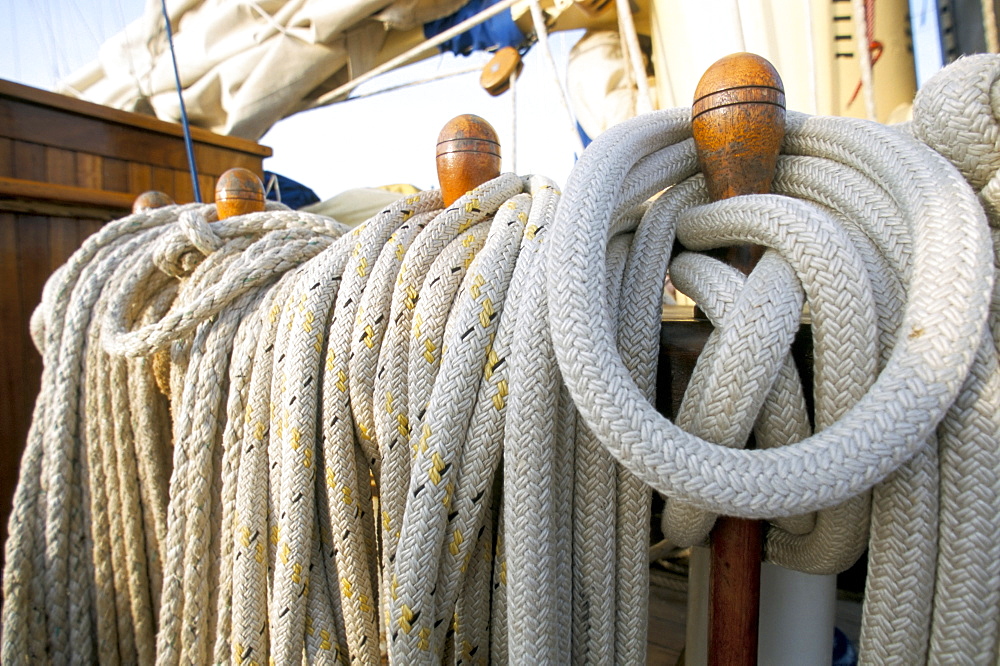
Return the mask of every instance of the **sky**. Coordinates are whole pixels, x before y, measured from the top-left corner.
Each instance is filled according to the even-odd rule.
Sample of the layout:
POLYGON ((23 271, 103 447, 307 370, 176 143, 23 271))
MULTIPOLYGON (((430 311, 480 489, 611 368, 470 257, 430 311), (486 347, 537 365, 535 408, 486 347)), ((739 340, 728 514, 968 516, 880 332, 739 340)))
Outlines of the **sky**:
MULTIPOLYGON (((517 87, 515 116, 510 92, 493 98, 480 87, 478 72, 301 113, 278 122, 259 142, 274 149, 274 157, 265 160, 264 168, 304 183, 324 200, 350 188, 406 183, 422 188, 438 187, 434 159, 437 134, 447 121, 461 113, 473 113, 487 119, 498 132, 504 156, 503 171, 544 174, 563 185, 575 161, 573 127, 561 109, 557 89, 537 44, 525 57, 525 66, 517 87)), ((0 16, 0 77, 49 91, 60 80, 97 58, 100 45, 142 14, 146 0, 6 0, 0 16)), ((384 75, 358 88, 355 94, 364 94, 409 81, 420 80, 450 71, 485 65, 490 56, 478 53, 466 58, 442 54, 384 75)), ((582 33, 554 33, 550 40, 560 74, 563 78, 569 50, 582 33)))

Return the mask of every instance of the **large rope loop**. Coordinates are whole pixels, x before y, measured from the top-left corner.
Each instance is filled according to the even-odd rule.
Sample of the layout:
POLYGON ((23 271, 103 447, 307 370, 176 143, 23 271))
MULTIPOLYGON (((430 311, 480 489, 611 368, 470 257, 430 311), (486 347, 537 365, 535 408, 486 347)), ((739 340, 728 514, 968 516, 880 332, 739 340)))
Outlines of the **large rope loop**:
MULTIPOLYGON (((997 360, 1000 355, 1000 284, 994 281, 988 329, 979 342, 972 371, 938 431, 939 455, 936 461, 940 467, 937 549, 924 547, 925 556, 903 558, 902 551, 914 552, 901 543, 884 558, 872 558, 873 569, 888 574, 876 579, 868 598, 881 597, 865 606, 896 604, 904 586, 923 593, 923 613, 918 616, 921 628, 908 632, 886 620, 863 627, 862 645, 868 647, 873 661, 884 657, 895 640, 915 649, 895 653, 914 660, 927 653, 931 662, 942 663, 960 656, 969 663, 992 664, 996 660, 1000 609, 1000 526, 995 505, 1000 494, 1000 379, 997 360), (911 569, 902 576, 901 565, 911 569), (935 573, 928 582, 928 571, 935 573)), ((951 161, 979 195, 991 226, 994 274, 1000 276, 1000 223, 997 214, 997 172, 1000 162, 998 122, 1000 59, 994 55, 963 58, 935 76, 915 99, 912 133, 951 161)), ((882 525, 873 526, 873 549, 895 529, 916 534, 926 533, 915 509, 898 499, 882 525)), ((895 494, 901 497, 926 495, 926 483, 909 483, 895 494)), ((913 467, 913 480, 927 475, 928 464, 913 467)))
MULTIPOLYGON (((685 433, 655 412, 630 381, 605 327, 592 323, 606 321, 607 299, 595 258, 604 256, 607 228, 622 197, 615 192, 638 160, 663 146, 662 135, 682 133, 687 120, 681 112, 665 112, 648 121, 627 123, 608 133, 573 174, 565 201, 556 217, 556 233, 567 239, 549 254, 550 318, 556 352, 568 386, 587 423, 627 468, 664 493, 686 499, 701 507, 745 517, 788 515, 831 506, 869 488, 914 454, 956 395, 972 360, 972 350, 985 319, 991 275, 983 268, 987 239, 982 213, 957 175, 941 158, 888 130, 850 122, 792 116, 788 134, 818 149, 827 145, 836 131, 843 147, 830 145, 825 156, 843 161, 883 182, 912 213, 915 236, 913 265, 923 278, 912 285, 902 330, 892 357, 874 385, 844 417, 797 446, 751 452, 720 448, 685 433), (946 284, 963 305, 957 322, 937 314, 935 288, 946 284), (941 221, 946 216, 959 221, 945 229, 941 221)), ((680 143, 661 160, 664 170, 674 168, 686 146, 680 143)))

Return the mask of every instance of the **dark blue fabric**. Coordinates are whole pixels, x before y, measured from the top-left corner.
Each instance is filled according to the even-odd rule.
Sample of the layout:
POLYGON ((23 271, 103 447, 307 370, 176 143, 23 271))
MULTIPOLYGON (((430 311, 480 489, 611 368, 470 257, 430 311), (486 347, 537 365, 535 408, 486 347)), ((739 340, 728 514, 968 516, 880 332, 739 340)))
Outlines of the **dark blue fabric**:
POLYGON ((858 662, 858 654, 857 650, 853 644, 843 631, 835 627, 832 666, 857 666, 858 662))
POLYGON ((273 176, 277 181, 277 187, 267 192, 267 199, 277 201, 279 189, 281 202, 295 210, 320 201, 318 197, 313 190, 292 179, 264 170, 264 184, 266 189, 273 176))
MULTIPOLYGON (((527 40, 512 19, 510 11, 507 10, 472 28, 468 31, 441 44, 439 48, 442 52, 447 51, 460 55, 468 55, 475 50, 491 50, 508 46, 519 47, 527 40)), ((425 39, 433 37, 477 14, 494 4, 498 0, 471 0, 452 15, 424 24, 425 39)))

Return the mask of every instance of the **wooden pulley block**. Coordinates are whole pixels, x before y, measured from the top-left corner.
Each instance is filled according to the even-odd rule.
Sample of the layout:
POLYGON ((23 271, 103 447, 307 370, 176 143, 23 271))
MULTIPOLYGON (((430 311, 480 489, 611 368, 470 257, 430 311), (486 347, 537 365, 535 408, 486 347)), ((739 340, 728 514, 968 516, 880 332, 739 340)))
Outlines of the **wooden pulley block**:
POLYGON ((481 74, 480 81, 481 86, 492 96, 498 96, 510 88, 510 81, 513 76, 519 75, 523 68, 523 62, 518 51, 514 47, 507 46, 498 50, 483 69, 481 74))
POLYGON ((224 172, 217 181, 215 192, 215 200, 218 211, 218 218, 222 220, 234 216, 263 211, 265 207, 264 187, 260 178, 250 170, 237 167, 224 172))
POLYGON ((436 157, 436 165, 444 203, 446 207, 470 190, 500 175, 501 156, 499 140, 495 130, 485 119, 472 114, 464 114, 454 118, 443 127, 438 137, 436 157))
POLYGON ((150 190, 139 195, 135 200, 132 207, 132 212, 137 213, 152 209, 175 205, 175 203, 171 197, 165 193, 160 191, 150 190))

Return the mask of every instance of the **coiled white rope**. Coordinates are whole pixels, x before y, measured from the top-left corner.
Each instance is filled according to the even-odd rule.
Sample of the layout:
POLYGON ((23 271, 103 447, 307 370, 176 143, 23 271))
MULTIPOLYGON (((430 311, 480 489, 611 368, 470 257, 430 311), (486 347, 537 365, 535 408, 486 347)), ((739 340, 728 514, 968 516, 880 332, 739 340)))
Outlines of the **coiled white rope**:
MULTIPOLYGON (((873 558, 901 559, 905 549, 919 541, 922 552, 935 551, 935 528, 922 509, 923 524, 900 540, 894 519, 914 515, 913 500, 938 494, 923 483, 935 457, 925 441, 943 417, 942 434, 962 427, 962 435, 942 442, 942 477, 962 477, 957 470, 986 464, 985 479, 974 482, 979 501, 955 501, 945 484, 940 501, 976 513, 977 539, 954 538, 948 546, 963 563, 996 528, 997 423, 995 349, 981 337, 993 281, 989 239, 981 211, 958 175, 936 154, 887 129, 866 123, 791 116, 783 152, 821 157, 781 159, 775 190, 814 200, 818 208, 771 196, 747 197, 693 209, 672 217, 680 240, 691 250, 738 242, 754 242, 778 249, 802 281, 813 316, 819 380, 834 364, 823 348, 852 350, 831 373, 836 383, 817 386, 818 434, 794 446, 746 452, 709 444, 659 417, 628 376, 607 323, 610 304, 601 269, 610 222, 653 190, 677 183, 668 194, 683 190, 694 165, 684 112, 668 112, 618 126, 599 140, 573 173, 553 231, 562 238, 549 257, 550 324, 561 369, 582 416, 624 466, 668 496, 668 514, 677 499, 710 510, 749 517, 782 517, 822 508, 818 524, 806 538, 771 530, 770 554, 798 568, 839 570, 850 564, 864 546, 864 515, 849 507, 827 519, 830 507, 851 499, 906 463, 879 491, 872 544, 873 558), (884 353, 882 370, 872 384, 857 351, 898 337, 884 353), (885 323, 871 319, 847 339, 826 329, 826 312, 856 326, 867 311, 885 323), (979 421, 948 411, 956 397, 978 416, 979 421), (855 403, 823 410, 823 394, 855 403), (849 389, 841 380, 860 370, 858 390, 849 389), (965 381, 975 357, 977 382, 965 381), (878 287, 880 305, 871 300, 872 282, 878 287), (817 554, 833 558, 833 562, 815 563, 817 554), (906 299, 898 316, 890 307, 906 299)), ((748 389, 747 372, 774 373, 762 359, 777 324, 772 315, 759 334, 748 335, 746 328, 726 343, 710 342, 696 371, 731 394, 728 400, 695 382, 681 409, 726 410, 717 426, 733 427, 734 413, 746 398, 761 400, 767 392, 748 389), (738 355, 739 341, 758 348, 729 376, 712 370, 717 350, 738 355)), ((881 597, 870 590, 866 613, 866 658, 877 664, 893 658, 912 664, 927 659, 931 595, 881 597), (873 639, 880 624, 913 623, 912 611, 927 621, 910 632, 926 642, 918 646, 892 635, 873 639)), ((781 291, 764 285, 756 290, 765 300, 740 306, 755 280, 764 281, 770 264, 764 261, 740 293, 733 285, 714 295, 692 281, 703 267, 681 257, 670 266, 673 280, 695 293, 724 327, 715 336, 723 341, 728 322, 765 305, 774 309, 781 291), (722 296, 721 310, 710 304, 722 296)), ((936 611, 934 618, 963 639, 931 644, 932 661, 995 654, 995 609, 950 618, 936 611), (991 651, 968 647, 976 635, 991 651)), ((758 409, 746 408, 750 419, 734 435, 705 431, 718 444, 741 445, 758 409)), ((999 584, 992 568, 980 567, 974 582, 990 600, 999 584)), ((967 591, 938 581, 937 594, 982 607, 967 591)), ((699 541, 711 524, 703 522, 684 538, 699 541)), ((734 360, 719 360, 715 370, 734 371, 734 360)), ((930 569, 922 568, 924 580, 933 580, 933 553, 930 569)), ((713 423, 700 416, 699 429, 713 423)), ((874 576, 873 591, 885 585, 874 576)))
MULTIPOLYGON (((867 122, 792 116, 773 194, 706 205, 685 110, 648 115, 607 132, 583 156, 562 200, 551 180, 504 174, 441 210, 437 192, 406 197, 350 233, 328 218, 276 210, 214 223, 211 207, 174 207, 127 217, 100 231, 50 280, 32 326, 46 369, 16 496, 4 575, 3 662, 379 663, 384 650, 392 663, 645 663, 649 486, 667 494, 666 529, 676 540, 700 541, 711 526, 713 512, 770 519, 768 558, 801 571, 830 572, 848 567, 865 547, 871 502, 870 572, 862 644, 867 663, 995 661, 1000 589, 997 512, 1000 399, 997 299, 988 228, 978 201, 952 166, 911 138, 867 122), (674 425, 654 412, 652 404, 666 257, 676 235, 688 250, 669 263, 671 277, 717 324, 674 425), (787 352, 804 301, 809 304, 816 350, 816 434, 811 436, 802 384, 787 352), (748 279, 694 251, 744 241, 772 247, 748 279), (761 450, 739 449, 754 428, 761 450)), ((956 75, 979 82, 939 97, 962 100, 939 114, 971 118, 958 132, 986 134, 963 168, 989 212, 996 211, 995 167, 977 171, 1000 130, 975 126, 991 106, 997 63, 968 59, 956 75)), ((955 143, 948 125, 924 120, 920 99, 912 133, 938 148, 955 143)))

